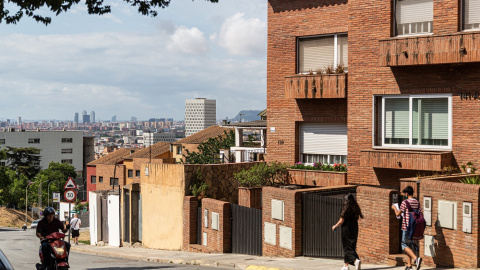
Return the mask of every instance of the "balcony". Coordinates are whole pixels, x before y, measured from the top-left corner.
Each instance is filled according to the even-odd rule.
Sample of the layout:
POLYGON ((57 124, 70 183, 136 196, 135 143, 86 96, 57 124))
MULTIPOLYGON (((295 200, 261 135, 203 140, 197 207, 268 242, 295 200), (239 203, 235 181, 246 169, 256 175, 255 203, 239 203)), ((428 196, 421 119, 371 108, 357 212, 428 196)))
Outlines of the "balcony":
POLYGON ((327 74, 305 75, 297 75, 286 77, 285 82, 285 98, 302 99, 331 98, 346 98, 347 88, 347 76, 346 72, 341 74, 327 74))
POLYGON ((379 41, 380 45, 380 66, 395 66, 428 65, 435 64, 448 64, 461 63, 480 62, 480 33, 471 33, 465 32, 451 35, 431 36, 405 37, 401 38, 399 37, 379 41))
POLYGON ((373 149, 369 150, 361 150, 361 166, 381 168, 402 169, 417 170, 440 171, 445 167, 452 165, 452 153, 448 151, 439 152, 435 151, 413 151, 391 150, 380 150, 373 149))

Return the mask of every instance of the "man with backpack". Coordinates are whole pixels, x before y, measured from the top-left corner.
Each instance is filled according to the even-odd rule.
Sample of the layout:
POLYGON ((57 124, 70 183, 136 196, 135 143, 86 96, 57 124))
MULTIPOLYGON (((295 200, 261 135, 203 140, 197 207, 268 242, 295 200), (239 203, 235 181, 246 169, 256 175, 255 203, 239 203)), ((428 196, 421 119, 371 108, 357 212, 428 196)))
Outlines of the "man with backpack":
POLYGON ((395 205, 392 205, 392 209, 394 210, 397 217, 403 216, 402 221, 402 239, 401 243, 402 249, 406 252, 409 257, 405 270, 412 270, 412 258, 417 270, 420 270, 422 259, 421 257, 417 257, 413 249, 415 245, 418 247, 417 239, 419 238, 418 234, 420 234, 423 239, 423 231, 426 225, 422 224, 418 225, 417 232, 414 232, 415 228, 414 220, 413 219, 417 216, 421 215, 422 209, 418 200, 413 197, 413 189, 411 186, 407 186, 402 192, 402 193, 406 198, 402 203, 399 210, 395 205), (414 238, 414 233, 416 235, 414 238))

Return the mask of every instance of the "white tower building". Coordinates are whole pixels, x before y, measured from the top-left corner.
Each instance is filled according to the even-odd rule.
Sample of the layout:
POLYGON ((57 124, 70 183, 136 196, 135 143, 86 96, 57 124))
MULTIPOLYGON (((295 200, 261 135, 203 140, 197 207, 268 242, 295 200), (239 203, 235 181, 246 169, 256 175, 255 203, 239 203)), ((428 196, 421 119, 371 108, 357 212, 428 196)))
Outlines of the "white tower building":
POLYGON ((206 128, 216 124, 216 100, 212 100, 204 98, 198 98, 194 99, 190 99, 186 100, 185 105, 185 136, 189 136, 193 134, 206 128))

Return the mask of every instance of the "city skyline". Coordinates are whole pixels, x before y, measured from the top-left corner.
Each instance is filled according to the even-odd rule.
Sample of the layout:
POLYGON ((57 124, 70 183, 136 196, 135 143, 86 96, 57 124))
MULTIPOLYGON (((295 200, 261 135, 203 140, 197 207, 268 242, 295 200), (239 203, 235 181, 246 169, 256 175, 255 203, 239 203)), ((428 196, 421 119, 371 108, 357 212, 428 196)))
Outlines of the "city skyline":
POLYGON ((159 115, 183 120, 185 99, 200 97, 217 100, 217 118, 231 117, 242 109, 264 109, 266 105, 266 26, 267 2, 258 0, 225 0, 215 4, 204 1, 175 0, 167 9, 158 9, 159 15, 155 18, 139 15, 135 9, 122 2, 106 1, 112 8, 112 13, 104 16, 87 15, 84 5, 77 5, 69 12, 52 17, 52 24, 47 27, 26 17, 16 25, 4 25, 0 30, 1 39, 8 41, 0 44, 0 55, 2 62, 0 69, 0 85, 5 95, 0 102, 0 115, 5 119, 16 119, 20 116, 24 119, 71 119, 75 112, 80 112, 85 108, 95 108, 96 120, 106 120, 117 114, 118 119, 146 119, 159 115))

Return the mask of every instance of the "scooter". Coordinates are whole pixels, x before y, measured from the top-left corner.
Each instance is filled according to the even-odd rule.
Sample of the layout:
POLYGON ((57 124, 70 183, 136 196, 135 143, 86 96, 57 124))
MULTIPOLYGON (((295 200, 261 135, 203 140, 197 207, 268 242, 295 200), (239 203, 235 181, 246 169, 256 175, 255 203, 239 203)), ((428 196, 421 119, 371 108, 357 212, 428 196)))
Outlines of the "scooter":
POLYGON ((22 226, 22 230, 25 231, 26 231, 27 227, 25 224, 22 226))
MULTIPOLYGON (((69 254, 68 254, 64 240, 65 234, 57 232, 55 232, 45 237, 47 238, 42 241, 47 241, 51 249, 51 257, 50 262, 52 263, 48 266, 48 270, 66 270, 69 268, 68 259, 69 254)), ((41 263, 36 265, 38 270, 45 270, 44 265, 43 267, 44 257, 41 246, 40 244, 39 255, 41 263)))

